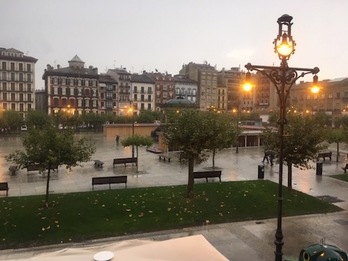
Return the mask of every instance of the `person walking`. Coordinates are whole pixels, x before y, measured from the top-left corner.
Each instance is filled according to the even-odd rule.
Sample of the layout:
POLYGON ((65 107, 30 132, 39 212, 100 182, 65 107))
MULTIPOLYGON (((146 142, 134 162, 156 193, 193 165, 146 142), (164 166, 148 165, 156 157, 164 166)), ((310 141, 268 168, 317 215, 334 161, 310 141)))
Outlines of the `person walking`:
POLYGON ((116 143, 118 146, 120 137, 119 135, 116 135, 116 143))

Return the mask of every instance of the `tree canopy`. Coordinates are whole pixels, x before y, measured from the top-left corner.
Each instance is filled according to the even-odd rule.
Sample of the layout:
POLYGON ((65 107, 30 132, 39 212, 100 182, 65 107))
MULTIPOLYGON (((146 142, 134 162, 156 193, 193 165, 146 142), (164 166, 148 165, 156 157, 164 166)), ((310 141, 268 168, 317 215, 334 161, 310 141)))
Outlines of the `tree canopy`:
POLYGON ((82 162, 88 162, 95 151, 95 145, 86 138, 76 138, 71 130, 58 131, 54 125, 47 125, 46 127, 41 129, 35 128, 30 129, 27 134, 23 138, 23 142, 24 150, 18 150, 6 156, 6 160, 14 162, 18 165, 19 168, 24 168, 29 165, 34 164, 39 165, 42 171, 47 170, 46 200, 46 205, 48 205, 49 184, 51 167, 56 165, 57 166, 65 165, 69 168, 76 166, 82 162))

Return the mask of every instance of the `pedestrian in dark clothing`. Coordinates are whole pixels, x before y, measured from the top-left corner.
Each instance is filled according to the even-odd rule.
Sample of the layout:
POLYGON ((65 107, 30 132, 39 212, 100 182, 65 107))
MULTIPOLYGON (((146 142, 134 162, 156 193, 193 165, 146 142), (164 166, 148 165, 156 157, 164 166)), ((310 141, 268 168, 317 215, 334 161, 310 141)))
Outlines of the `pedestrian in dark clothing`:
POLYGON ((272 167, 273 165, 273 161, 275 156, 273 151, 271 151, 269 155, 269 159, 271 164, 272 167))
POLYGON ((118 135, 116 135, 116 144, 120 144, 119 143, 120 136, 118 135))
POLYGON ((268 164, 269 162, 268 153, 267 152, 269 151, 265 151, 264 154, 264 156, 262 162, 263 164, 266 159, 268 164))

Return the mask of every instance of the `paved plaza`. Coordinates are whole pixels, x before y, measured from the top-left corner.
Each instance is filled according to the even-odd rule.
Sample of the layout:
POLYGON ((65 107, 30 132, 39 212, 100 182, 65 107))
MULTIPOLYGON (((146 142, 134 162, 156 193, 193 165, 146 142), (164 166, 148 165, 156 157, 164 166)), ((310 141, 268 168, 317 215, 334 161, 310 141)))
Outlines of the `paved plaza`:
MULTIPOLYGON (((342 155, 339 164, 335 162, 335 156, 332 161, 326 160, 323 164, 323 175, 316 175, 316 169, 302 170, 293 168, 293 188, 313 196, 329 196, 337 202, 333 203, 346 211, 336 213, 283 218, 284 247, 283 245, 284 258, 288 260, 295 260, 302 248, 309 245, 319 243, 321 239, 325 238, 326 242, 340 247, 348 252, 348 193, 348 183, 328 177, 331 175, 343 173, 341 167, 347 163, 342 155)), ((107 138, 100 134, 92 134, 92 138, 96 143, 97 150, 91 159, 104 161, 104 168, 95 168, 93 161, 85 163, 80 167, 75 167, 70 171, 61 166, 58 172, 53 172, 50 187, 51 193, 65 193, 92 190, 91 179, 97 176, 120 175, 128 175, 128 188, 174 185, 187 183, 187 167, 179 164, 176 153, 172 154, 171 162, 159 161, 158 155, 147 151, 141 147, 139 151, 139 172, 135 173, 135 166, 128 165, 126 168, 120 165, 113 168, 112 163, 113 158, 131 156, 131 148, 124 148, 120 145, 116 145, 114 137, 107 138)), ((274 237, 277 219, 241 222, 222 224, 143 234, 94 241, 74 245, 99 244, 106 242, 136 239, 164 240, 192 235, 201 234, 220 252, 230 260, 244 261, 249 260, 274 260, 274 237)), ((39 194, 45 194, 45 174, 40 174, 36 171, 27 173, 26 169, 19 170, 16 175, 10 175, 8 169, 11 164, 5 161, 4 156, 16 149, 21 149, 21 143, 18 137, 1 138, 0 137, 0 182, 9 182, 9 196, 19 196, 39 194)), ((217 154, 215 166, 222 170, 222 181, 256 180, 258 175, 258 165, 262 164, 263 152, 262 148, 240 148, 237 155, 234 149, 227 149, 217 154)), ((17 251, 9 250, 0 251, 0 260, 20 258, 27 258, 43 251, 48 251, 47 246, 43 248, 17 251)), ((278 165, 271 166, 266 163, 265 168, 264 178, 278 183, 278 165)), ((195 166, 195 170, 211 169, 212 163, 210 158, 208 161, 200 165, 195 166)), ((287 184, 287 169, 285 165, 283 185, 287 184)), ((112 185, 112 189, 124 189, 124 185, 112 185)), ((95 190, 108 189, 108 185, 95 187, 95 190)), ((50 249, 59 249, 63 246, 54 246, 50 249)), ((341 154, 346 156, 346 152, 341 154)), ((2 192, 0 197, 4 197, 2 192)))

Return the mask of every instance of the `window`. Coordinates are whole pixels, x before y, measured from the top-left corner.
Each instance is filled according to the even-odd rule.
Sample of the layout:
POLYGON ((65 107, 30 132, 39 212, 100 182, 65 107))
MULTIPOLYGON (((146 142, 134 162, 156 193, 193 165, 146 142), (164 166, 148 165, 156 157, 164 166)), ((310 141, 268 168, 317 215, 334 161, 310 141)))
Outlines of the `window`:
POLYGON ((19 91, 22 92, 23 92, 23 84, 21 82, 19 85, 19 91))
POLYGON ((32 91, 31 86, 31 84, 27 84, 27 91, 30 92, 32 91))
POLYGON ((151 110, 151 104, 149 102, 148 106, 148 110, 151 110))
POLYGON ((23 73, 19 73, 19 81, 23 81, 23 73))
POLYGON ((15 101, 15 93, 11 93, 11 101, 15 101))
POLYGON ((6 72, 2 72, 2 80, 7 80, 7 73, 6 72))
POLYGON ((5 82, 3 82, 2 87, 3 87, 2 90, 5 91, 7 90, 7 83, 5 82))
POLYGON ((32 95, 30 94, 28 94, 27 99, 28 102, 32 102, 32 95))
POLYGON ((148 93, 151 94, 152 92, 152 88, 150 87, 148 87, 148 93))
POLYGON ((54 98, 53 101, 53 105, 57 107, 59 103, 59 102, 58 98, 54 98))
POLYGON ((11 73, 11 81, 15 81, 15 73, 11 73))
POLYGON ((32 81, 32 77, 31 74, 27 74, 27 81, 30 82, 32 81))
POLYGON ((11 62, 11 71, 15 71, 15 63, 11 62))
POLYGON ((11 110, 15 110, 16 108, 15 104, 16 105, 15 103, 11 103, 11 110))
POLYGON ((21 71, 22 73, 23 69, 23 64, 21 63, 19 63, 19 71, 21 71))
POLYGON ((28 111, 32 110, 32 106, 29 102, 29 104, 27 104, 27 107, 28 111))
POLYGON ((24 108, 23 103, 20 103, 20 111, 23 112, 24 110, 24 108))
POLYGON ((66 93, 66 87, 62 87, 61 90, 62 88, 62 95, 64 95, 65 97, 66 93))
POLYGON ((148 101, 151 101, 151 95, 148 95, 148 101))
POLYGON ((2 70, 6 70, 6 62, 2 62, 2 70))
POLYGON ((27 64, 27 72, 31 72, 31 64, 27 64))
POLYGON ((82 100, 80 98, 78 101, 78 107, 82 107, 82 100))
POLYGON ((7 101, 7 93, 3 93, 3 100, 6 101, 7 101))
POLYGON ((90 105, 89 104, 89 100, 87 100, 89 99, 85 100, 85 107, 89 107, 90 105))
POLYGON ((11 83, 11 91, 15 91, 15 83, 11 83))

